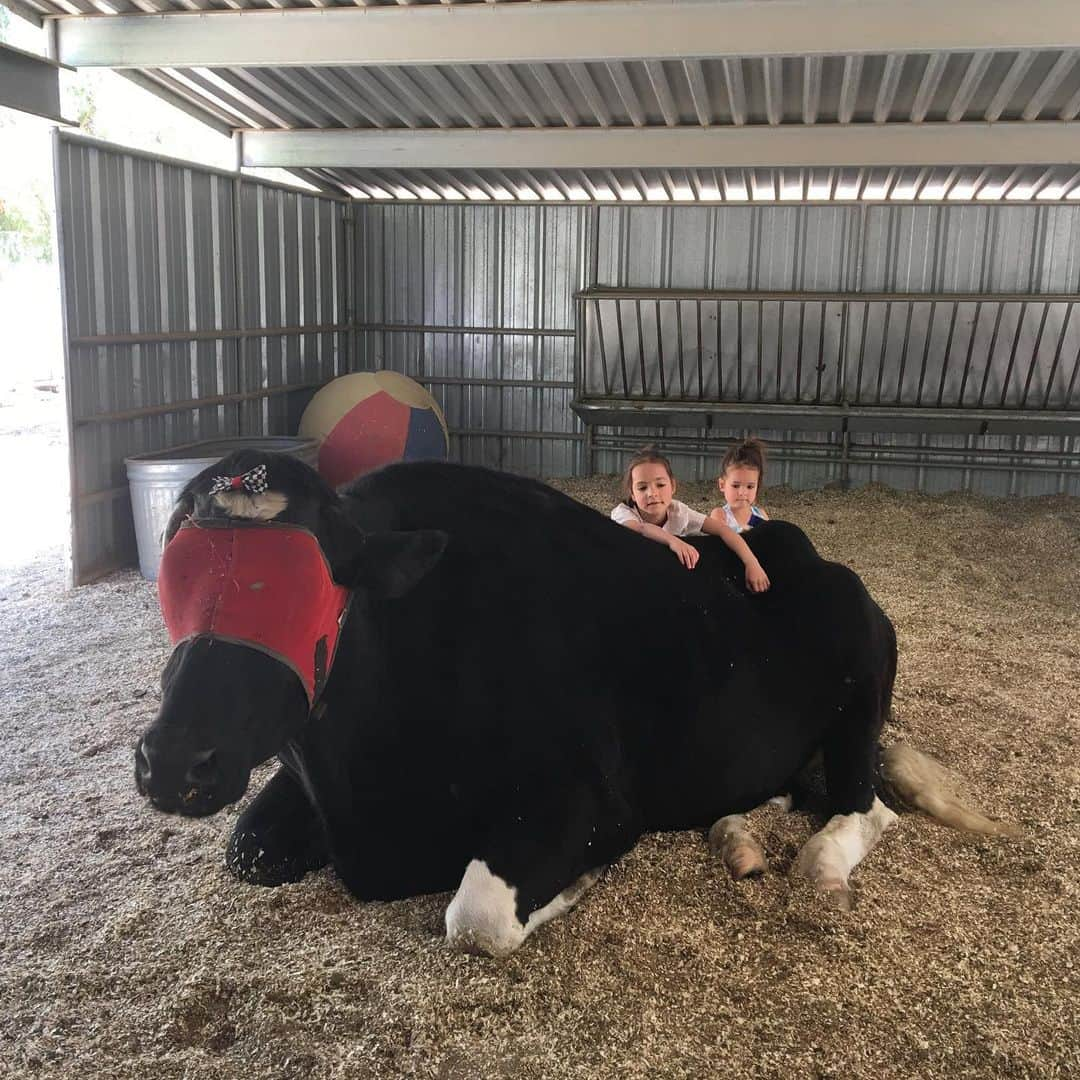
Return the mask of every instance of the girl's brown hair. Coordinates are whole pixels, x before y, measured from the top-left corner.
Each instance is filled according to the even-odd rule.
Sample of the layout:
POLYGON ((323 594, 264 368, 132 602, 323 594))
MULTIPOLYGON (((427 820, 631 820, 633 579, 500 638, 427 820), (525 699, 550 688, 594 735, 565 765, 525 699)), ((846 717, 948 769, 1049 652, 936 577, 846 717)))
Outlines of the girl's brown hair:
POLYGON ((645 464, 657 464, 663 466, 674 485, 675 480, 670 462, 652 444, 643 448, 631 458, 623 475, 621 491, 623 498, 627 505, 633 506, 634 502, 632 494, 632 474, 635 467, 645 464))
POLYGON ((722 460, 719 476, 723 478, 729 469, 745 467, 757 470, 759 487, 764 484, 766 452, 765 444, 759 439, 751 437, 733 445, 727 450, 722 460))

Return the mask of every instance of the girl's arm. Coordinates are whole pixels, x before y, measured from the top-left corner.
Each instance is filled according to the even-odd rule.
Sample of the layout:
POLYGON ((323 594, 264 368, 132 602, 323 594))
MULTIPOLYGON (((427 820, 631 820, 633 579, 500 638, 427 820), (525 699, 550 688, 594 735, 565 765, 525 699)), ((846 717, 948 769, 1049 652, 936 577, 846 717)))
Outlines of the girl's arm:
POLYGON ((739 534, 728 525, 709 515, 701 527, 703 532, 720 537, 725 543, 744 562, 746 584, 749 590, 756 593, 766 591, 770 586, 769 579, 759 561, 739 534))
POLYGON ((632 519, 620 523, 649 539, 664 544, 670 548, 684 566, 691 569, 695 566, 699 558, 699 552, 680 538, 658 526, 632 519))

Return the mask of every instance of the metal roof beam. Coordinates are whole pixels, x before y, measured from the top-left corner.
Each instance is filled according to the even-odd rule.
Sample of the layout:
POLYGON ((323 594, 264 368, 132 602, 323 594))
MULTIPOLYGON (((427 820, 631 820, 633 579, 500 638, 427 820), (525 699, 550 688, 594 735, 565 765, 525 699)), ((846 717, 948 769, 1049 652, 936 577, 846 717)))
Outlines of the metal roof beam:
POLYGON ((0 105, 65 124, 77 125, 77 121, 65 119, 60 112, 58 65, 50 60, 0 43, 0 105))
POLYGON ((676 161, 683 167, 848 166, 1042 164, 1080 164, 1080 123, 1046 122, 1008 122, 1006 123, 816 125, 812 127, 642 128, 476 130, 472 129, 392 131, 340 130, 245 131, 243 140, 245 166, 379 168, 629 168, 654 166, 657 161, 676 161))
POLYGON ((785 0, 780 18, 775 0, 740 0, 728 4, 705 0, 569 0, 556 4, 417 5, 406 10, 394 7, 211 11, 59 18, 58 59, 74 66, 128 67, 382 65, 576 62, 735 56, 831 55, 953 51, 1058 49, 1080 47, 1080 25, 1075 0, 1028 0, 1020 10, 1013 0, 785 0))

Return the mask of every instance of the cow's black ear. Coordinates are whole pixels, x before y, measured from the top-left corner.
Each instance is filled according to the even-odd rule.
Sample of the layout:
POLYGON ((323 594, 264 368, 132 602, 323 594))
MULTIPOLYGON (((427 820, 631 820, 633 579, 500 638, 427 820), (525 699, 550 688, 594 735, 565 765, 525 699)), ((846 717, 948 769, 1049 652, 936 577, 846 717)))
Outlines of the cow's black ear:
POLYGON ((161 538, 161 545, 162 551, 179 529, 185 519, 194 512, 194 496, 189 492, 184 490, 179 497, 169 518, 161 538))
POLYGON ((447 533, 437 530, 416 530, 405 532, 380 532, 366 536, 360 558, 355 565, 356 585, 362 581, 390 598, 400 597, 417 585, 434 567, 442 556, 448 542, 447 533))

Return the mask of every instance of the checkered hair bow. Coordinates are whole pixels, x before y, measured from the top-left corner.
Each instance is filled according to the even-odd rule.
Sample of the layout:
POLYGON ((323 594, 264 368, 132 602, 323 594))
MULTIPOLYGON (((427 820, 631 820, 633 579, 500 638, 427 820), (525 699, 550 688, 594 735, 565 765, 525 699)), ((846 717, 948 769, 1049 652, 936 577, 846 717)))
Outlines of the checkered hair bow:
POLYGON ((209 491, 211 495, 224 492, 243 490, 249 494, 261 494, 268 489, 267 470, 265 465, 258 465, 247 472, 236 476, 217 476, 213 478, 209 491))

